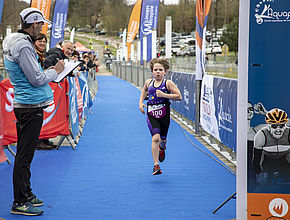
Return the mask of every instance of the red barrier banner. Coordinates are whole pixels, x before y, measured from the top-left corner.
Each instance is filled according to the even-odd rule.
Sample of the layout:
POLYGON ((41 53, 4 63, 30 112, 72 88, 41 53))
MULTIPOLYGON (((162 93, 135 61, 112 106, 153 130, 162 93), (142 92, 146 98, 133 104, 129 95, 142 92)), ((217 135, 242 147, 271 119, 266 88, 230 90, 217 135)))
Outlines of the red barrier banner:
MULTIPOLYGON (((54 96, 54 103, 45 109, 44 110, 44 119, 42 128, 40 136, 41 139, 53 138, 59 135, 69 135, 69 113, 68 115, 69 101, 67 94, 68 90, 68 84, 67 80, 64 80, 58 84, 54 83, 50 83, 54 96)), ((14 115, 13 108, 14 89, 9 80, 5 79, 0 82, 1 101, 1 105, 3 124, 4 129, 3 134, 3 145, 8 145, 17 142, 17 136, 15 122, 16 124, 16 119, 14 115)))

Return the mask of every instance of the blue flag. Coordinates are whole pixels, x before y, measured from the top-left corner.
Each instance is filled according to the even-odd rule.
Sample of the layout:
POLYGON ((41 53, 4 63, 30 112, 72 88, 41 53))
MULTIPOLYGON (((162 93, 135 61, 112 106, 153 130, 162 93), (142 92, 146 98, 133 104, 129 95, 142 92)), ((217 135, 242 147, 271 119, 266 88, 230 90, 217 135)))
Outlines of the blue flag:
POLYGON ((2 14, 3 10, 4 0, 0 0, 0 25, 1 23, 2 14))
POLYGON ((152 29, 157 28, 158 21, 159 1, 160 0, 143 0, 142 3, 141 15, 140 26, 140 32, 139 30, 140 35, 139 39, 141 40, 141 57, 142 55, 141 62, 142 65, 143 61, 143 55, 142 57, 143 51, 143 44, 142 40, 144 35, 148 36, 147 37, 147 62, 151 60, 152 56, 152 29))
POLYGON ((56 0, 54 9, 52 25, 51 31, 50 44, 50 48, 52 48, 56 46, 56 44, 64 40, 64 29, 66 25, 67 16, 68 6, 69 0, 56 0))

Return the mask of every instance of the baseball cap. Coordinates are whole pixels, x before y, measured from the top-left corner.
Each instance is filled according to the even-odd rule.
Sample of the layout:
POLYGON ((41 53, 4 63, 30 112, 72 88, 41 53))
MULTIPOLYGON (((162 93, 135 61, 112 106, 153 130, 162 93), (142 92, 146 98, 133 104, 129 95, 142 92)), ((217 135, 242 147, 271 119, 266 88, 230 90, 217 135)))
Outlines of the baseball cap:
POLYGON ((30 7, 31 8, 27 8, 21 11, 20 16, 23 21, 28 24, 36 22, 44 22, 50 24, 52 23, 49 20, 45 19, 43 14, 40 10, 36 8, 30 7))

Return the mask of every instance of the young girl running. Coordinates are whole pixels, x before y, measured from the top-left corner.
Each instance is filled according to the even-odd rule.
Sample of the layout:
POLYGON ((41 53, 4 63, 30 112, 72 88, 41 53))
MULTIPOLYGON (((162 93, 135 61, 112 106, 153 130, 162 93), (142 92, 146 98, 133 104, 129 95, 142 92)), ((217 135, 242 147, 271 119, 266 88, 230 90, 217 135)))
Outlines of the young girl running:
POLYGON ((151 147, 154 164, 153 175, 162 174, 158 161, 163 162, 165 158, 165 152, 167 139, 166 139, 169 126, 170 122, 170 99, 175 100, 181 100, 182 98, 180 92, 175 83, 170 80, 163 79, 169 69, 169 63, 165 59, 155 58, 150 61, 150 68, 153 75, 153 79, 146 80, 145 84, 142 90, 139 101, 139 108, 142 113, 145 114, 144 107, 147 108, 147 123, 152 136, 152 143, 151 147), (143 103, 144 100, 148 93, 148 100, 147 107, 143 103))

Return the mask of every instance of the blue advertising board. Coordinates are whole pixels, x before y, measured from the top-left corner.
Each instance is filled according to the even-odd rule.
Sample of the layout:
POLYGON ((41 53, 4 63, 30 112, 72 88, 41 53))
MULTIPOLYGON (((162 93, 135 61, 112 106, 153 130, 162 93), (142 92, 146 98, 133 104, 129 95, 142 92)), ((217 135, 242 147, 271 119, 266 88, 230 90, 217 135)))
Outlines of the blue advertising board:
POLYGON ((236 152, 237 121, 237 80, 214 77, 213 84, 214 104, 216 108, 215 115, 216 116, 219 133, 220 141, 225 145, 229 147, 236 152))
POLYGON ((195 74, 185 73, 183 73, 171 71, 170 74, 170 79, 176 84, 180 91, 183 98, 181 101, 173 101, 171 105, 174 110, 175 110, 190 120, 195 121, 195 92, 195 74))
POLYGON ((248 219, 257 219, 251 214, 259 215, 263 219, 290 219, 289 207, 290 203, 290 153, 289 122, 286 124, 287 119, 283 121, 281 119, 285 111, 289 118, 290 110, 290 103, 288 100, 288 88, 290 80, 288 55, 290 50, 289 38, 290 36, 290 7, 289 0, 251 0, 249 11, 249 32, 248 65, 248 118, 247 157, 247 203, 248 219))
POLYGON ((78 109, 77 100, 76 85, 75 78, 73 77, 67 77, 69 84, 69 99, 70 119, 72 131, 73 138, 74 136, 74 139, 79 132, 79 120, 78 109))

